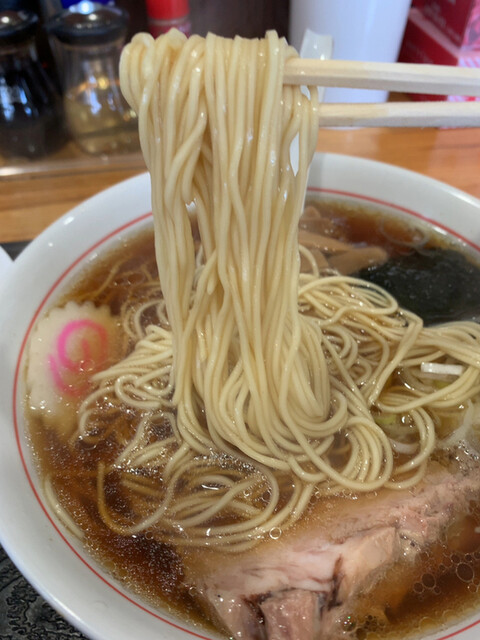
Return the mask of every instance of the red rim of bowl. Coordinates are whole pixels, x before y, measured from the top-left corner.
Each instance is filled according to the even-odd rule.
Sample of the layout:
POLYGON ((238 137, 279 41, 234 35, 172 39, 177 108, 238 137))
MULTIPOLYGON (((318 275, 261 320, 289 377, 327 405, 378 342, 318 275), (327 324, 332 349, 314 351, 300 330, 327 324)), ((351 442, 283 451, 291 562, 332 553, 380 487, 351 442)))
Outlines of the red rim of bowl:
MULTIPOLYGON (((67 546, 94 575, 106 585, 133 605, 162 622, 200 640, 213 640, 212 636, 206 636, 186 628, 164 617, 136 600, 115 586, 114 582, 107 579, 80 553, 73 546, 61 530, 61 526, 50 514, 42 499, 28 466, 22 446, 19 423, 19 382, 25 347, 34 324, 46 305, 50 298, 71 272, 85 260, 87 256, 113 238, 152 217, 152 213, 146 213, 131 220, 108 233, 74 259, 52 285, 38 306, 29 324, 22 341, 16 364, 13 389, 13 421, 15 433, 15 438, 23 469, 31 489, 43 512, 56 532, 67 546)), ((480 252, 479 246, 448 227, 413 210, 378 198, 347 191, 324 188, 309 187, 307 192, 338 197, 349 198, 387 207, 424 221, 445 231, 480 252)), ((478 619, 459 629, 437 638, 437 640, 449 640, 480 624, 480 617, 478 619)))

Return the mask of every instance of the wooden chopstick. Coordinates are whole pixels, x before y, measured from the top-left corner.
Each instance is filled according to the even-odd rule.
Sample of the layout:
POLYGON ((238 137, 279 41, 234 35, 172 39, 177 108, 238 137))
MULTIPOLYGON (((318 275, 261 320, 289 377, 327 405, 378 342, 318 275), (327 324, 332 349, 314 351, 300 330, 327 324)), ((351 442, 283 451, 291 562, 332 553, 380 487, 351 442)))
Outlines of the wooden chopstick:
MULTIPOLYGON (((433 95, 453 95, 473 97, 480 97, 480 69, 438 65, 399 63, 385 63, 294 58, 285 63, 284 84, 331 87, 393 91, 433 95)), ((480 101, 450 102, 406 102, 333 104, 325 103, 320 104, 320 127, 347 126, 431 127, 480 127, 480 101)))
POLYGON ((284 84, 315 85, 327 87, 342 87, 366 89, 377 89, 412 93, 446 95, 480 96, 480 69, 441 65, 398 63, 386 63, 292 58, 285 65, 284 84))
POLYGON ((349 126, 380 127, 384 126, 393 127, 480 127, 480 102, 440 102, 397 102, 375 103, 351 103, 345 104, 323 103, 319 105, 320 127, 344 127, 349 126))

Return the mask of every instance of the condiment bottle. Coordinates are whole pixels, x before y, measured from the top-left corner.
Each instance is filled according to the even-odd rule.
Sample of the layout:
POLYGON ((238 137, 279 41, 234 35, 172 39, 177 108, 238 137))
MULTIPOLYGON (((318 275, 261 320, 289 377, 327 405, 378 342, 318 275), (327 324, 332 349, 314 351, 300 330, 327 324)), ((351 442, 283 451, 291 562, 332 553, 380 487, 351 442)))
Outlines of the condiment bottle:
POLYGON ((39 62, 35 41, 35 37, 38 19, 35 14, 25 11, 2 11, 0 15, 0 153, 7 158, 17 157, 38 158, 60 147, 66 140, 62 118, 61 101, 52 81, 39 62))
POLYGON ((93 1, 87 0, 60 0, 63 8, 82 13, 88 13, 92 11, 94 5, 114 5, 113 0, 97 0, 93 1))
POLYGON ((120 8, 97 6, 90 13, 81 13, 68 9, 54 17, 47 24, 48 31, 55 36, 61 47, 65 117, 70 133, 81 149, 90 154, 111 154, 137 151, 139 147, 137 123, 136 115, 123 97, 120 88, 118 70, 121 49, 124 43, 128 19, 127 13, 120 8))
POLYGON ((191 28, 189 4, 188 0, 146 0, 146 5, 149 31, 155 38, 173 28, 177 29, 189 36, 191 32, 191 28))

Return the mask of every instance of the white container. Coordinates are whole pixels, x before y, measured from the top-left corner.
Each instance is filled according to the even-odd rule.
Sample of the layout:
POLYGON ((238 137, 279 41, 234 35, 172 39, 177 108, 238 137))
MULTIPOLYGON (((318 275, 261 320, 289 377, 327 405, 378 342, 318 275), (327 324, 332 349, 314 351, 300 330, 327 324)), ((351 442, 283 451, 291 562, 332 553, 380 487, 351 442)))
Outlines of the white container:
MULTIPOLYGON (((333 59, 384 62, 396 62, 408 16, 411 0, 290 0, 289 42, 299 51, 305 30, 308 28, 319 34, 331 35, 333 39, 333 59)), ((325 102, 384 102, 387 98, 388 92, 377 90, 365 90, 341 88, 327 88, 325 95, 325 102)))

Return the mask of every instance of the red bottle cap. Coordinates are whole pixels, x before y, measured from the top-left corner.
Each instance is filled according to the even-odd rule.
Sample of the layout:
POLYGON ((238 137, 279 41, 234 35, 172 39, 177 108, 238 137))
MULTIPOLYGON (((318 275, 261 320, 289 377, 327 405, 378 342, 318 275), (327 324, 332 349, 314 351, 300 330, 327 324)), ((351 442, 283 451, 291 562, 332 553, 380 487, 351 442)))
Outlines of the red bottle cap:
POLYGON ((189 13, 189 0, 146 0, 146 4, 147 14, 150 19, 159 20, 169 20, 181 18, 187 16, 189 13))

